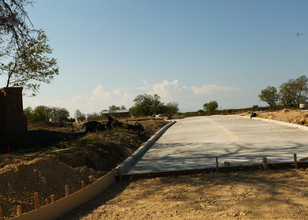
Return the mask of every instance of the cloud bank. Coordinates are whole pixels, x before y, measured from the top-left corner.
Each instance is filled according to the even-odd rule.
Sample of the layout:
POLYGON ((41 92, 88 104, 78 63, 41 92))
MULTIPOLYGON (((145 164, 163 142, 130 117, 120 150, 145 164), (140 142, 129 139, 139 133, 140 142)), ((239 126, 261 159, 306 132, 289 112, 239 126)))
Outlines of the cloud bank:
MULTIPOLYGON (((101 112, 100 111, 108 108, 109 106, 114 105, 120 106, 125 105, 127 109, 134 105, 133 99, 140 94, 157 94, 161 97, 161 101, 165 103, 172 102, 176 102, 179 104, 180 110, 184 112, 189 111, 196 111, 202 108, 203 104, 214 100, 218 102, 219 106, 226 108, 234 104, 234 107, 239 105, 241 101, 249 100, 256 95, 254 91, 249 91, 239 88, 216 84, 197 86, 189 86, 181 84, 178 80, 170 81, 166 80, 152 84, 144 80, 139 80, 139 85, 133 88, 119 88, 109 91, 104 89, 103 85, 96 85, 90 94, 81 94, 71 97, 59 99, 50 97, 32 98, 26 101, 28 105, 34 107, 38 105, 42 105, 64 107, 68 109, 72 117, 76 109, 78 109, 85 113, 101 112)), ((250 103, 244 104, 244 106, 250 106, 250 103)))

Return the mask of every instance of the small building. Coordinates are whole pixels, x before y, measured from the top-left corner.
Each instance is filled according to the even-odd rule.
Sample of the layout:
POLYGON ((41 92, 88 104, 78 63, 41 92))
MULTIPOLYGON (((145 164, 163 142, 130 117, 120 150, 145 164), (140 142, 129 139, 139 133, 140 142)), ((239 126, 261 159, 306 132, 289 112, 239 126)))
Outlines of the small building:
POLYGON ((112 112, 107 111, 103 111, 101 112, 102 116, 107 117, 109 116, 119 118, 128 118, 129 116, 129 110, 116 110, 112 112))

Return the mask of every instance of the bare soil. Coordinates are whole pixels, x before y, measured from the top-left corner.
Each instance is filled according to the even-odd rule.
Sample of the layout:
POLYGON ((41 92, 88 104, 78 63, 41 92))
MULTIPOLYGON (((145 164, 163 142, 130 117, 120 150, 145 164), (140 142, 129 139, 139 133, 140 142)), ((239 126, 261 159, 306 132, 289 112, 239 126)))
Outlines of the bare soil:
POLYGON ((283 110, 267 112, 255 112, 257 113, 257 117, 265 118, 269 119, 282 121, 296 124, 308 126, 308 111, 296 110, 283 109, 283 110))
POLYGON ((251 172, 229 173, 218 173, 173 177, 165 177, 153 179, 138 180, 130 183, 118 183, 85 205, 61 218, 61 220, 68 220, 79 219, 83 220, 102 219, 218 219, 306 219, 308 215, 308 169, 296 169, 292 170, 274 170, 251 172))
MULTIPOLYGON (((145 128, 145 133, 141 135, 124 129, 114 130, 103 132, 90 133, 75 140, 65 140, 51 144, 36 147, 30 146, 23 149, 12 149, 8 152, 0 155, 0 219, 8 219, 17 215, 17 205, 21 205, 23 213, 34 209, 34 201, 33 196, 36 191, 39 195, 39 202, 42 206, 50 201, 50 196, 54 194, 56 200, 65 196, 65 185, 69 185, 71 193, 81 189, 81 181, 84 181, 86 185, 90 184, 97 179, 114 168, 123 161, 157 131, 167 123, 161 120, 151 121, 141 121, 145 128)), ((41 123, 30 127, 33 129, 68 130, 72 127, 47 123, 41 123)))

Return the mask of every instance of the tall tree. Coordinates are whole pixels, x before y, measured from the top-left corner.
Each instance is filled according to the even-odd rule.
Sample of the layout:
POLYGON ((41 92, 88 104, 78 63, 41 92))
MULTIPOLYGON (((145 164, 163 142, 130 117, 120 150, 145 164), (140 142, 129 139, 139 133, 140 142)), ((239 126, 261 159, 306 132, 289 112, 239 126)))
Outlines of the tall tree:
POLYGON ((69 114, 68 110, 65 108, 53 107, 51 111, 51 117, 59 122, 63 122, 67 121, 70 115, 69 114))
POLYGON ((40 83, 45 83, 49 84, 54 77, 54 75, 58 75, 59 71, 56 59, 47 56, 52 53, 52 49, 50 47, 47 43, 47 37, 43 31, 38 31, 36 39, 32 42, 17 49, 7 64, 0 66, 1 74, 7 74, 7 80, 6 87, 13 86, 19 86, 23 87, 27 90, 32 90, 33 97, 38 91, 40 87, 40 83))
POLYGON ((212 101, 208 103, 205 103, 203 106, 204 110, 206 113, 211 115, 215 113, 215 112, 218 107, 218 103, 216 101, 212 101))
POLYGON ((163 103, 159 100, 161 99, 159 95, 156 94, 152 95, 146 94, 142 94, 144 95, 139 95, 134 99, 135 105, 129 109, 130 113, 131 114, 135 116, 147 116, 152 115, 155 113, 161 113, 159 112, 155 112, 160 108, 157 108, 163 105, 163 103))
POLYGON ((301 76, 296 79, 291 79, 281 85, 280 88, 279 92, 281 104, 285 106, 286 107, 298 107, 300 103, 305 102, 307 98, 308 86, 308 78, 304 75, 302 76, 301 76))
POLYGON ((76 118, 85 117, 87 116, 83 113, 78 109, 77 109, 74 114, 75 119, 76 118))
POLYGON ((272 110, 274 106, 275 106, 277 101, 279 100, 279 96, 278 92, 276 88, 271 86, 269 86, 265 89, 261 90, 261 93, 259 95, 260 100, 265 102, 269 105, 272 110))

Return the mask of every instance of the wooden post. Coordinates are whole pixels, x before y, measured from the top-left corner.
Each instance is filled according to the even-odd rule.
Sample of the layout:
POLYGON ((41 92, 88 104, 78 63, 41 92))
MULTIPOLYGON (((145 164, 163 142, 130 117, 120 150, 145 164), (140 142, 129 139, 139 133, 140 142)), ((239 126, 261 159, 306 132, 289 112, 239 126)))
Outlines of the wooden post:
POLYGON ((50 197, 51 199, 51 203, 54 203, 55 201, 55 195, 53 193, 50 197))
POLYGON ((219 168, 218 157, 216 155, 216 172, 219 172, 219 168))
POLYGON ((297 155, 297 154, 292 155, 294 156, 294 164, 295 168, 298 168, 297 155))
POLYGON ((263 157, 263 165, 264 169, 268 169, 268 167, 267 158, 265 157, 263 157))
POLYGON ((36 191, 34 194, 34 199, 35 209, 38 209, 39 207, 39 203, 38 194, 36 191))
POLYGON ((48 205, 48 198, 46 198, 45 201, 46 205, 48 205))
POLYGON ((22 214, 22 210, 21 205, 18 205, 17 208, 17 212, 18 216, 21 216, 22 214))
POLYGON ((81 189, 84 189, 85 187, 85 182, 83 181, 81 181, 81 189))
POLYGON ((65 197, 68 197, 69 195, 69 185, 65 185, 65 197))

